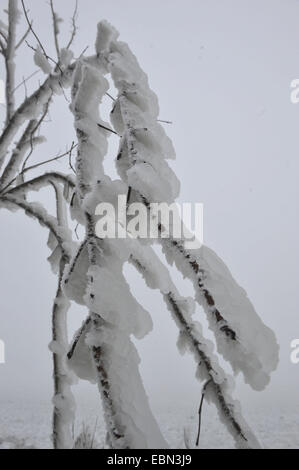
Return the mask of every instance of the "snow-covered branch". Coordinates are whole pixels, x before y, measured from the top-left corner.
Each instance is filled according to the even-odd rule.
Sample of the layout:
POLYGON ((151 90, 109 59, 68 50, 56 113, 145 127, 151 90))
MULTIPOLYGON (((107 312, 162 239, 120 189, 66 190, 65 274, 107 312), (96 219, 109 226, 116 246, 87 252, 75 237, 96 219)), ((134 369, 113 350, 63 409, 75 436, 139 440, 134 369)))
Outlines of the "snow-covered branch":
MULTIPOLYGON (((184 240, 169 240, 159 237, 169 261, 174 262, 179 270, 193 281, 196 293, 196 299, 206 312, 210 327, 215 335, 219 352, 230 362, 236 372, 242 371, 246 381, 255 389, 261 390, 268 384, 271 372, 276 368, 278 361, 278 346, 274 335, 271 330, 264 325, 257 315, 245 292, 236 283, 222 261, 210 250, 204 247, 198 250, 187 250, 184 246, 184 240)), ((174 157, 174 151, 171 143, 164 130, 157 121, 159 110, 156 97, 149 87, 147 77, 141 69, 135 57, 126 44, 114 40, 110 48, 110 53, 107 54, 108 66, 119 94, 111 114, 111 120, 118 134, 122 136, 119 153, 116 163, 119 175, 136 193, 141 201, 148 206, 153 202, 174 202, 179 190, 179 183, 165 160, 174 157)))
MULTIPOLYGON (((76 267, 86 269, 84 274, 86 287, 83 299, 89 310, 90 324, 86 340, 92 354, 96 375, 93 379, 97 382, 102 398, 105 414, 109 445, 113 448, 163 448, 167 445, 151 412, 138 368, 139 357, 130 337, 132 333, 141 338, 152 325, 147 313, 141 308, 132 295, 122 273, 122 266, 128 252, 124 249, 118 254, 108 242, 101 241, 96 237, 94 215, 89 210, 88 200, 97 195, 97 186, 105 177, 102 161, 107 150, 107 125, 99 126, 102 122, 99 115, 98 106, 109 86, 103 75, 104 68, 99 60, 96 67, 83 62, 77 65, 72 93, 72 104, 78 141, 78 150, 76 162, 77 180, 77 192, 79 196, 79 205, 85 217, 86 233, 86 244, 81 245, 70 270, 65 280, 64 289, 71 299, 75 296, 78 302, 83 303, 78 298, 78 290, 73 294, 72 284, 78 282, 76 267), (134 392, 138 403, 131 401, 134 392)), ((73 350, 71 360, 78 349, 77 345, 73 350)), ((80 273, 80 284, 85 284, 80 273)))
POLYGON ((40 224, 48 229, 55 237, 60 246, 62 252, 62 256, 65 261, 68 262, 72 255, 69 245, 65 243, 65 230, 60 228, 57 222, 56 218, 48 214, 41 204, 37 203, 30 203, 24 200, 9 194, 5 194, 0 196, 0 207, 2 206, 8 209, 10 209, 14 207, 23 209, 27 215, 37 220, 40 224))
POLYGON ((28 124, 23 133, 12 154, 10 159, 5 168, 0 179, 0 190, 3 190, 15 177, 16 176, 28 150, 32 147, 32 148, 37 144, 44 142, 45 139, 41 137, 33 137, 33 133, 37 125, 37 120, 32 119, 28 124))
POLYGON ((56 172, 49 172, 25 182, 24 183, 13 188, 7 191, 5 194, 10 195, 17 195, 22 193, 26 193, 30 191, 38 191, 42 188, 47 186, 53 182, 62 183, 66 190, 72 190, 75 186, 74 182, 72 177, 56 172))
POLYGON ((40 115, 43 113, 44 105, 48 102, 54 92, 60 95, 62 87, 66 87, 70 85, 73 71, 74 69, 74 64, 70 64, 63 72, 48 77, 38 90, 37 90, 23 102, 15 112, 0 137, 0 168, 2 166, 10 145, 14 137, 24 123, 28 120, 36 119, 40 115))
POLYGON ((202 329, 199 323, 193 320, 194 305, 191 299, 187 299, 180 296, 166 268, 152 249, 148 247, 131 245, 132 254, 129 261, 133 264, 143 277, 150 288, 159 289, 180 331, 180 337, 178 343, 179 348, 184 351, 187 347, 194 355, 197 365, 197 377, 201 380, 210 382, 205 396, 216 405, 221 420, 225 425, 235 440, 237 447, 242 448, 260 448, 259 443, 252 433, 244 419, 239 408, 231 396, 231 391, 233 379, 228 380, 225 373, 221 368, 216 357, 213 352, 213 344, 205 339, 202 334, 202 329))
MULTIPOLYGON (((72 376, 68 368, 67 361, 68 338, 67 331, 67 313, 71 304, 62 290, 62 280, 64 271, 67 263, 60 256, 55 255, 58 246, 52 245, 53 250, 53 254, 49 259, 53 269, 58 272, 58 284, 57 291, 53 306, 52 317, 52 341, 49 346, 53 354, 53 363, 54 393, 53 402, 54 406, 53 415, 53 441, 54 449, 71 449, 73 446, 72 428, 75 420, 75 415, 74 411, 75 407, 74 399, 71 390, 72 376), (55 257, 58 261, 54 264, 55 257)), ((56 208, 58 225, 66 231, 68 231, 65 202, 63 190, 60 184, 52 182, 56 197, 56 208)))

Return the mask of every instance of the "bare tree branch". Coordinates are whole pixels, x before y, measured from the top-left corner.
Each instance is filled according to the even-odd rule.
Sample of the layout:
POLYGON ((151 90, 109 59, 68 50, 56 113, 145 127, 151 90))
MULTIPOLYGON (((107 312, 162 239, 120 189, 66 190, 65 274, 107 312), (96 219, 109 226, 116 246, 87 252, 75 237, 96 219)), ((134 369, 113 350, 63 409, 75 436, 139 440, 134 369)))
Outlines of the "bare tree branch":
POLYGON ((9 0, 8 9, 8 31, 7 44, 5 52, 6 78, 6 125, 8 124, 14 112, 15 106, 14 94, 13 91, 15 87, 15 67, 14 60, 16 45, 16 37, 17 15, 17 5, 16 0, 9 0))
MULTIPOLYGON (((30 21, 28 15, 24 2, 24 0, 21 0, 24 13, 28 26, 31 32, 37 41, 45 57, 56 65, 56 66, 60 71, 62 74, 62 71, 59 65, 59 62, 56 61, 48 55, 41 41, 38 36, 35 32, 32 26, 32 21, 30 21)), ((29 47, 35 51, 37 50, 26 41, 26 43, 28 46, 29 47)))
MULTIPOLYGON (((205 375, 211 386, 213 396, 213 400, 217 408, 219 413, 232 436, 236 439, 236 435, 244 442, 244 446, 248 445, 247 433, 250 432, 245 422, 240 422, 240 418, 234 409, 232 400, 229 400, 228 392, 225 390, 226 382, 218 383, 217 378, 220 372, 214 369, 213 362, 207 353, 206 349, 199 339, 201 335, 197 332, 195 323, 190 321, 184 311, 180 308, 181 303, 174 284, 170 281, 172 291, 166 294, 162 287, 158 287, 179 329, 184 335, 191 350, 195 356, 199 367, 203 369, 205 375)), ((158 278, 157 273, 154 268, 154 264, 149 265, 145 265, 143 258, 141 262, 134 253, 129 260, 141 274, 148 272, 158 278)), ((157 255, 151 249, 151 257, 157 260, 157 255)), ((256 440, 256 447, 260 446, 256 440)), ((253 435, 250 439, 253 440, 253 435)))
MULTIPOLYGON (((71 388, 71 384, 66 355, 68 345, 67 324, 67 314, 70 304, 63 291, 62 284, 63 273, 66 266, 65 260, 61 259, 59 263, 58 285, 52 311, 52 340, 59 348, 54 348, 53 353, 54 402, 53 413, 53 431, 52 436, 54 449, 69 449, 73 448, 72 426, 75 419, 71 388), (66 405, 62 407, 57 405, 55 398, 62 400, 66 405)), ((65 215, 66 208, 62 190, 60 185, 58 185, 56 179, 51 182, 55 192, 56 202, 56 214, 59 227, 68 228, 67 219, 65 215)))
POLYGON ((48 56, 46 52, 42 43, 37 35, 34 30, 32 26, 32 21, 30 21, 25 5, 24 0, 21 0, 22 5, 24 13, 29 29, 37 41, 44 54, 47 59, 48 57, 48 56))
POLYGON ((40 73, 40 70, 37 70, 24 79, 23 80, 21 83, 14 88, 13 92, 17 91, 24 83, 26 83, 32 78, 39 73, 40 73))
POLYGON ((71 46, 75 38, 77 30, 78 29, 77 26, 76 22, 78 9, 78 0, 75 1, 75 6, 73 15, 71 20, 72 24, 72 31, 71 36, 66 48, 69 49, 71 46))
POLYGON ((44 165, 61 159, 66 156, 70 156, 75 148, 76 148, 78 144, 76 144, 73 142, 70 149, 65 152, 61 154, 44 161, 38 163, 29 167, 24 168, 24 170, 22 170, 21 174, 23 174, 29 171, 37 168, 44 165))
POLYGON ((16 45, 16 51, 19 48, 26 39, 30 32, 32 27, 33 21, 31 21, 30 26, 29 24, 28 28, 24 34, 16 45))
POLYGON ((29 171, 37 168, 46 164, 50 163, 54 161, 57 161, 68 155, 70 155, 74 148, 76 148, 77 144, 72 143, 72 144, 71 148, 64 153, 56 156, 52 158, 45 161, 43 161, 29 167, 24 168, 18 175, 14 178, 4 187, 2 191, 5 192, 7 188, 11 186, 19 177, 23 176, 29 171))

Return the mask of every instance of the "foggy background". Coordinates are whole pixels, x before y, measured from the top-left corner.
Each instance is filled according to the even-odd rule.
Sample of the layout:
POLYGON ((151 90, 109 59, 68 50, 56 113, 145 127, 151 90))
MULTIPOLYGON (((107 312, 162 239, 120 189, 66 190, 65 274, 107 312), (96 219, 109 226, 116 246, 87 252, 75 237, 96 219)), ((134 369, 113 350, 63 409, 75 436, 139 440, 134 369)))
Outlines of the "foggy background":
MULTIPOLYGON (((76 57, 89 45, 86 55, 93 54, 97 22, 106 18, 120 31, 121 39, 129 44, 149 78, 151 87, 160 98, 160 118, 174 122, 165 128, 177 151, 177 160, 170 163, 181 181, 180 202, 204 202, 204 243, 214 249, 227 265, 238 283, 244 287, 263 321, 275 331, 281 348, 279 366, 269 386, 263 393, 251 391, 238 377, 236 395, 241 401, 245 412, 261 408, 274 412, 288 408, 295 411, 299 408, 299 367, 290 362, 291 340, 299 338, 298 291, 298 200, 299 106, 290 103, 290 82, 299 76, 299 2, 295 0, 112 0, 84 0, 79 3, 78 32, 73 48, 76 57)), ((48 231, 19 211, 14 214, 0 210, 0 338, 6 343, 6 364, 0 366, 0 409, 7 401, 50 400, 52 396, 52 361, 47 346, 51 339, 51 308, 56 289, 56 280, 46 259, 50 253, 46 246, 48 231)), ((202 387, 195 378, 195 364, 191 356, 180 356, 176 347, 177 329, 157 292, 147 290, 139 276, 128 267, 129 279, 134 293, 153 316, 155 330, 143 340, 136 343, 142 359, 141 369, 148 395, 155 410, 168 406, 178 409, 187 404, 196 413, 202 387)), ((47 159, 70 146, 74 137, 72 118, 65 97, 56 97, 50 111, 52 121, 43 125, 42 132, 49 141, 37 149, 30 163, 47 159)), ((39 0, 26 0, 33 25, 49 55, 55 57, 49 4, 39 0)), ((68 41, 74 1, 64 0, 56 3, 56 10, 65 21, 61 26, 60 45, 68 41)), ((17 83, 37 69, 33 62, 33 52, 24 44, 18 55, 17 83)), ((80 400, 97 400, 96 387, 82 382, 74 388, 80 400)), ((70 313, 70 334, 79 327, 87 312, 75 306, 70 313)), ((108 173, 115 178, 114 163, 117 148, 113 135, 105 166, 108 173)), ((32 177, 51 168, 69 173, 67 159, 26 175, 32 177)), ((32 196, 53 208, 53 194, 49 190, 32 196)), ((192 294, 192 287, 177 274, 178 286, 182 293, 192 294)), ((29 93, 45 77, 41 71, 27 85, 29 93)), ((105 98, 103 116, 107 116, 112 104, 109 98, 105 98)), ((0 0, 1 20, 5 19, 6 1, 0 0)), ((206 325, 202 311, 198 306, 196 317, 206 325)), ((18 30, 21 37, 26 27, 23 17, 18 30)), ((18 99, 24 98, 24 87, 18 89, 18 99)), ((1 61, 0 78, 5 79, 4 65, 1 61)), ((36 42, 31 35, 28 42, 36 47, 36 42)), ((4 116, 4 107, 0 106, 1 120, 4 116)))

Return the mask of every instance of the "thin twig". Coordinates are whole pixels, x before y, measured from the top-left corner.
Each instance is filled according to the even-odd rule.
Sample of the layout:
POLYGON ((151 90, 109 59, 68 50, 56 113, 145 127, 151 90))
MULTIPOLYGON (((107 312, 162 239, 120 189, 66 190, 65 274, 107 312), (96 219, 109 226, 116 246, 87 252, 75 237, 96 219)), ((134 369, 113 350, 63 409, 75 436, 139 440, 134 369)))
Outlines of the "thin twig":
POLYGON ((70 169, 74 172, 75 175, 76 173, 76 172, 72 164, 72 149, 69 153, 69 165, 70 169))
POLYGON ((97 122, 98 127, 99 127, 111 132, 112 133, 118 135, 117 132, 116 132, 113 130, 98 123, 97 122))
POLYGON ((7 44, 8 39, 7 36, 2 32, 4 31, 0 31, 0 37, 1 35, 7 44))
POLYGON ((88 50, 89 46, 86 46, 83 50, 78 58, 79 61, 87 50, 88 50))
POLYGON ((37 70, 30 75, 24 79, 23 80, 21 83, 14 88, 13 92, 17 91, 23 84, 27 82, 32 78, 39 73, 40 73, 40 70, 37 70))
POLYGON ((75 233, 77 240, 79 240, 78 231, 79 224, 78 222, 74 230, 75 232, 75 233))
POLYGON ((93 449, 93 446, 95 438, 96 432, 98 422, 98 418, 97 416, 96 420, 93 434, 90 448, 93 449))
POLYGON ((26 20, 29 28, 35 38, 40 46, 46 58, 47 57, 48 57, 46 52, 39 38, 35 32, 32 26, 32 21, 30 21, 28 16, 24 2, 24 0, 21 0, 22 5, 25 17, 26 20))
POLYGON ((210 379, 204 386, 203 388, 201 400, 198 412, 199 419, 198 428, 198 432, 196 442, 196 447, 198 447, 199 443, 200 434, 201 430, 201 426, 202 410, 206 390, 211 381, 210 379))
POLYGON ((24 86, 25 95, 25 99, 27 99, 27 89, 25 77, 23 77, 23 82, 22 83, 24 86))
POLYGON ((71 152, 79 145, 72 142, 71 148, 68 151, 64 152, 64 153, 52 158, 45 161, 43 161, 29 167, 25 168, 24 169, 20 174, 20 175, 24 174, 28 171, 32 170, 44 165, 61 159, 66 156, 71 154, 71 152))
POLYGON ((1 193, 4 193, 18 178, 22 176, 29 171, 30 171, 39 167, 47 164, 61 159, 67 155, 68 155, 76 148, 78 144, 74 144, 74 142, 73 141, 71 148, 67 151, 64 153, 51 158, 45 161, 43 161, 25 168, 22 168, 22 171, 15 177, 2 189, 1 188, 1 193))
POLYGON ((39 128, 46 116, 48 111, 50 101, 52 97, 52 94, 51 96, 47 103, 46 103, 44 112, 34 129, 32 130, 30 138, 30 144, 31 146, 30 151, 23 163, 21 175, 24 172, 26 165, 33 152, 34 148, 33 144, 33 140, 34 134, 39 128))
POLYGON ((27 30, 19 41, 16 46, 16 50, 20 47, 27 37, 31 30, 31 29, 33 22, 32 20, 31 23, 27 30))
MULTIPOLYGON (((34 30, 32 26, 32 22, 30 22, 26 9, 24 2, 24 0, 21 0, 24 13, 29 28, 31 32, 37 41, 43 53, 46 58, 47 59, 53 62, 60 71, 62 73, 63 73, 62 69, 60 67, 59 63, 49 56, 46 52, 42 43, 37 35, 34 30)), ((25 39, 26 45, 35 51, 37 50, 27 42, 25 39)))
POLYGON ((5 59, 6 50, 2 40, 1 39, 0 37, 0 51, 4 57, 5 59))
MULTIPOLYGON (((44 54, 47 60, 50 60, 59 70, 62 75, 63 71, 60 66, 58 62, 53 59, 53 58, 48 55, 43 51, 44 54)), ((35 52, 37 51, 37 48, 36 48, 30 44, 26 39, 25 41, 27 45, 27 46, 35 52)))
POLYGON ((114 97, 107 92, 106 91, 106 95, 110 98, 111 98, 112 101, 113 99, 114 103, 116 101, 114 97))
POLYGON ((163 123, 172 125, 170 124, 173 124, 173 122, 165 120, 158 119, 157 121, 163 123))

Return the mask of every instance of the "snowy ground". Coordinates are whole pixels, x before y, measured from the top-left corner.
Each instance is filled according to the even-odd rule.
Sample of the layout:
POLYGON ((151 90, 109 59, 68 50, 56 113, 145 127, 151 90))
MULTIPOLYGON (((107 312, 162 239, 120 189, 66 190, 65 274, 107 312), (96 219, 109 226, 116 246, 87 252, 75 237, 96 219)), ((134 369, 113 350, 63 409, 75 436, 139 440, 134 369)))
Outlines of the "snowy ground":
MULTIPOLYGON (((0 448, 51 448, 50 435, 51 408, 48 402, 22 404, 10 401, 1 402, 0 429, 0 448)), ((264 447, 272 449, 278 448, 299 449, 299 414, 297 410, 282 413, 273 408, 272 412, 260 412, 247 416, 250 424, 257 434, 264 447)), ((197 429, 197 420, 196 413, 192 414, 189 410, 178 409, 178 407, 171 407, 161 412, 156 412, 162 430, 172 448, 185 448, 184 441, 184 432, 191 444, 195 442, 197 429)), ((233 448, 233 442, 215 415, 212 408, 206 406, 203 416, 200 448, 233 448)), ((96 426, 96 437, 99 447, 103 447, 104 439, 104 429, 100 410, 94 401, 92 405, 81 400, 78 409, 78 416, 75 428, 75 434, 78 435, 83 423, 88 424, 92 433, 96 426)))

